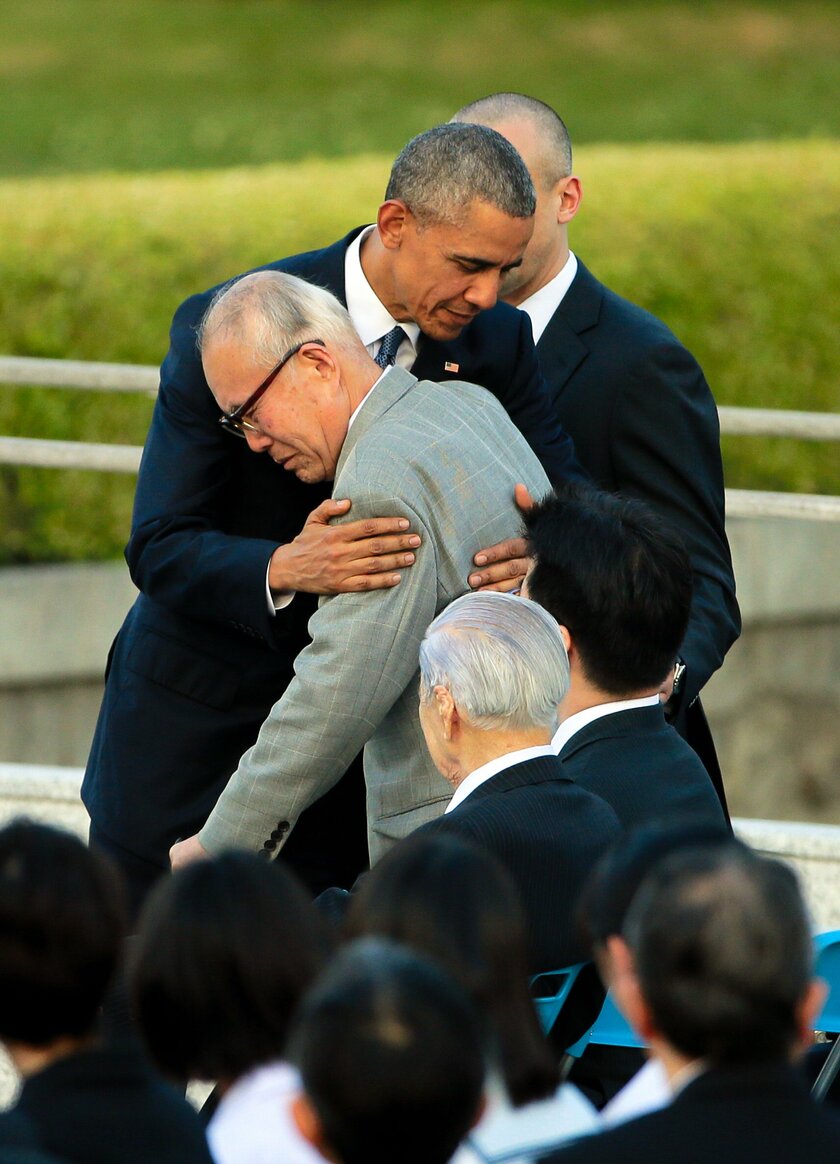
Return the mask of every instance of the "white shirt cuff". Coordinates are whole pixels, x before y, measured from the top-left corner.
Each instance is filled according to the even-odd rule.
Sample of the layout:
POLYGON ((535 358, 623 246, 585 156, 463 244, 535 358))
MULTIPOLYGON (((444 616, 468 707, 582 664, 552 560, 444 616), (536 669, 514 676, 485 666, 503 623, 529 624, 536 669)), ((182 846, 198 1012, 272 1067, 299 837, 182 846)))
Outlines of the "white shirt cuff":
POLYGON ((266 572, 266 596, 269 614, 272 618, 279 611, 284 609, 291 604, 295 596, 295 591, 283 592, 279 592, 276 595, 272 593, 269 583, 270 560, 266 572))

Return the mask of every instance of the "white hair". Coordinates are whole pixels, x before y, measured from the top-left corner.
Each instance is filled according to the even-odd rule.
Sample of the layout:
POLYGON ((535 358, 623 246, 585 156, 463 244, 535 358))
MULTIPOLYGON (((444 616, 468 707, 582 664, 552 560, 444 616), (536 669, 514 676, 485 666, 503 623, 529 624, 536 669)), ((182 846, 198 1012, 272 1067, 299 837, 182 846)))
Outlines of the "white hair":
POLYGON ((202 320, 198 334, 198 349, 203 352, 207 343, 221 333, 227 335, 251 348, 255 363, 275 364, 294 344, 318 338, 328 345, 343 348, 362 348, 361 343, 346 310, 330 292, 284 272, 263 270, 251 273, 225 286, 216 294, 202 320))
POLYGON ((538 727, 554 730, 557 724, 557 707, 569 689, 569 663, 559 626, 544 608, 525 598, 493 592, 468 593, 450 604, 429 626, 420 648, 420 698, 429 703, 436 685, 448 689, 457 707, 472 726, 489 730, 504 728, 516 730, 538 727))

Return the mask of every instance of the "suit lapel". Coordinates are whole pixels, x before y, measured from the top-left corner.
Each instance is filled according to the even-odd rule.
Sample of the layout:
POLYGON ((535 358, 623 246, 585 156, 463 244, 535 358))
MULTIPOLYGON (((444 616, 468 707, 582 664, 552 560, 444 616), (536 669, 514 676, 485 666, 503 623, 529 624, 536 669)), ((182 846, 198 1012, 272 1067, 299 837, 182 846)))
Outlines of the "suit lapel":
POLYGON ((365 402, 347 435, 337 464, 335 477, 338 478, 350 454, 357 443, 382 416, 417 383, 417 376, 394 364, 378 383, 365 402))
POLYGON ((578 259, 578 270, 570 287, 545 329, 537 345, 537 352, 545 378, 556 397, 560 394, 572 375, 589 354, 589 347, 581 336, 598 322, 603 294, 602 286, 578 259))

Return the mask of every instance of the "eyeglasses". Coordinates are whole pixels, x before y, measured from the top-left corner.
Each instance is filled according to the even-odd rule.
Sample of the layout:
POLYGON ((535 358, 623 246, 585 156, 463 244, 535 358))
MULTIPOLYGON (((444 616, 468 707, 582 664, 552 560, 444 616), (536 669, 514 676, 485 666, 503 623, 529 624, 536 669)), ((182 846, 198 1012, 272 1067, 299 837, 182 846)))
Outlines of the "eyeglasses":
POLYGON ((316 338, 300 342, 289 350, 250 396, 246 399, 244 403, 228 414, 223 414, 219 419, 219 423, 225 431, 245 439, 248 432, 259 433, 260 429, 243 418, 253 409, 274 381, 284 366, 305 346, 310 343, 325 346, 322 340, 316 338))

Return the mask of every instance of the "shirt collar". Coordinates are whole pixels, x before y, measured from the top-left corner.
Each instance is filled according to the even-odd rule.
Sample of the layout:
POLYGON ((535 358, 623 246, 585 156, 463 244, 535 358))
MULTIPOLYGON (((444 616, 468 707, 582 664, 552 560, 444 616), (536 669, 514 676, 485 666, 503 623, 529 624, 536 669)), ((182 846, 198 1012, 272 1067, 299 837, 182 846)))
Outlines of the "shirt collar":
POLYGON ((531 319, 534 343, 537 343, 551 318, 566 294, 577 272, 578 263, 575 255, 571 251, 566 262, 557 275, 541 288, 518 305, 519 309, 526 312, 531 319))
POLYGON ((380 383, 385 375, 390 371, 390 368, 386 368, 380 374, 374 383, 356 407, 350 416, 348 422, 347 431, 349 432, 364 405, 367 401, 372 393, 380 383))
POLYGON ((402 327, 411 343, 411 363, 416 353, 420 332, 419 325, 412 321, 398 321, 393 318, 377 296, 367 279, 361 266, 360 251, 362 242, 375 228, 372 224, 360 232, 350 243, 345 254, 345 294, 347 309, 354 327, 371 355, 379 340, 396 326, 402 327))
POLYGON ((527 760, 539 757, 555 755, 552 743, 526 748, 507 753, 488 762, 472 772, 460 783, 444 812, 449 813, 460 804, 483 783, 500 772, 527 760))
POLYGON ((552 747, 555 754, 559 754, 562 749, 569 740, 587 725, 605 716, 619 712, 644 707, 660 705, 660 701, 658 693, 647 697, 617 701, 597 705, 573 714, 561 722, 552 740, 552 747))

